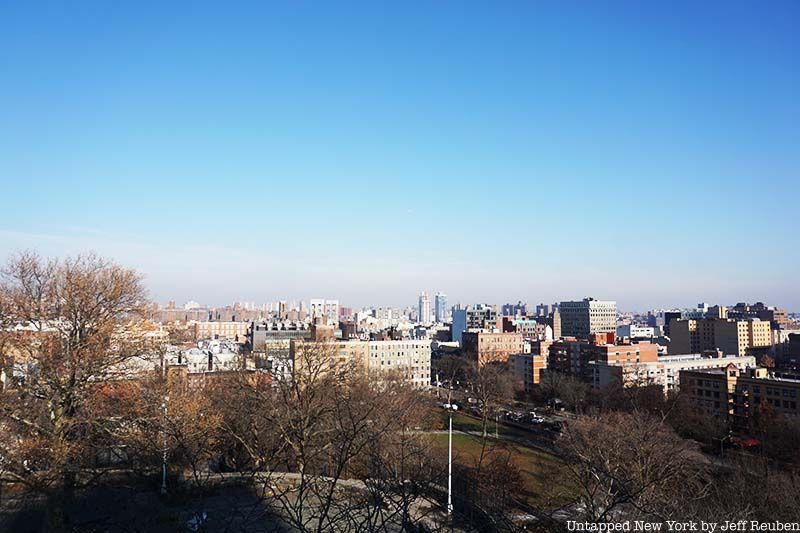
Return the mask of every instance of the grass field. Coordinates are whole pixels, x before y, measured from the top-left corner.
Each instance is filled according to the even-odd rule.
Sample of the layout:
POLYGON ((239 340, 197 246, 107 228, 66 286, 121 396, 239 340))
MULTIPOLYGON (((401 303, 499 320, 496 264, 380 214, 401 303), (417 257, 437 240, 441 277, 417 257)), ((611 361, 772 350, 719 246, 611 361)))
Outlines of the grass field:
MULTIPOLYGON (((546 451, 509 442, 489 439, 488 444, 489 448, 499 446, 510 451, 515 465, 520 469, 525 487, 524 499, 529 505, 541 509, 550 509, 569 503, 571 491, 564 480, 564 466, 560 459, 546 451)), ((482 444, 480 437, 454 432, 453 439, 454 461, 466 466, 473 466, 479 457, 482 444)), ((447 453, 448 434, 435 434, 434 444, 443 454, 447 453)))

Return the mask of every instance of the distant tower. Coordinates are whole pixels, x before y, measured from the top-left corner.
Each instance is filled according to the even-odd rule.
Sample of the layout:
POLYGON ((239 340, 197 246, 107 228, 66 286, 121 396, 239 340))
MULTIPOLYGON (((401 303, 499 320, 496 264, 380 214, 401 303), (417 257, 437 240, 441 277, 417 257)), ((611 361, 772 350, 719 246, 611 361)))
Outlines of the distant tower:
POLYGON ((429 295, 424 291, 419 295, 418 310, 418 321, 423 324, 428 324, 432 322, 431 309, 431 303, 429 295))
POLYGON ((435 295, 435 321, 438 323, 444 323, 449 321, 447 305, 447 299, 446 294, 439 292, 435 295))

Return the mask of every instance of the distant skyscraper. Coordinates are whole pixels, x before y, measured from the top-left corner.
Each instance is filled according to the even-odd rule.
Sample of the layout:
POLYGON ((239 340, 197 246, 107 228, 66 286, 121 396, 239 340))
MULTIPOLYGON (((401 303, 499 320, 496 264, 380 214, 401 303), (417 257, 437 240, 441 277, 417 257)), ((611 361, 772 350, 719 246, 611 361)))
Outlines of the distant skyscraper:
POLYGON ((418 321, 424 324, 428 324, 432 322, 431 318, 431 303, 429 295, 424 291, 419 295, 418 310, 418 321))
POLYGON ((501 309, 501 314, 504 316, 525 316, 527 313, 527 304, 519 300, 517 304, 508 303, 503 305, 501 309))
POLYGON ((439 292, 435 295, 435 321, 438 323, 443 323, 449 321, 447 303, 447 299, 446 294, 439 292))
POLYGON ((339 317, 339 300, 315 299, 311 299, 309 303, 309 311, 312 319, 316 318, 325 317, 328 324, 337 324, 339 317))

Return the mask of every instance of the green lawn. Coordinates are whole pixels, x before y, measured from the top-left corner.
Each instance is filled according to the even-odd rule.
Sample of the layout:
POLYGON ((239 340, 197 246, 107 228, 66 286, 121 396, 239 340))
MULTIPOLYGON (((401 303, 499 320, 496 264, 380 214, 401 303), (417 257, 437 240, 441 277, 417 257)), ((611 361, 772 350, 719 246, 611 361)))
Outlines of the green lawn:
MULTIPOLYGON (((487 447, 501 446, 510 450, 512 455, 512 460, 517 466, 522 474, 525 487, 524 498, 528 504, 541 509, 555 508, 569 502, 570 491, 564 481, 564 466, 560 459, 549 453, 539 449, 508 442, 489 439, 487 447)), ((453 434, 454 461, 466 466, 473 466, 480 455, 482 443, 480 437, 458 433, 453 434)), ((435 446, 440 449, 442 454, 447 454, 448 434, 437 434, 433 436, 435 446)))
MULTIPOLYGON (((482 421, 478 418, 466 415, 462 413, 455 413, 453 419, 453 426, 454 430, 465 431, 482 431, 482 421)), ((494 419, 488 421, 487 430, 493 435, 495 431, 495 423, 494 419)), ((448 418, 446 412, 443 412, 443 419, 445 427, 447 429, 448 418)), ((498 427, 499 434, 505 434, 505 428, 501 423, 498 427)))

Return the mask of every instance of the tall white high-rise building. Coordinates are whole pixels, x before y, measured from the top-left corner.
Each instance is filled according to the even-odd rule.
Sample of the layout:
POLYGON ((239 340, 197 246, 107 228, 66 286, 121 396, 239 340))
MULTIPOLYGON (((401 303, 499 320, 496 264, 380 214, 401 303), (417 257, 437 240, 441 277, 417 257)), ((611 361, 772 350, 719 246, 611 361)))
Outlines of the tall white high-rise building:
POLYGON ((339 307, 339 300, 315 299, 311 299, 309 303, 309 312, 312 319, 326 316, 328 324, 336 325, 338 323, 339 307))
POLYGON ((441 292, 437 292, 435 296, 435 322, 440 323, 448 322, 449 320, 447 304, 447 299, 446 294, 441 292))
POLYGON ((431 301, 429 295, 424 291, 419 295, 418 310, 418 322, 425 324, 430 324, 432 321, 431 305, 431 301))

